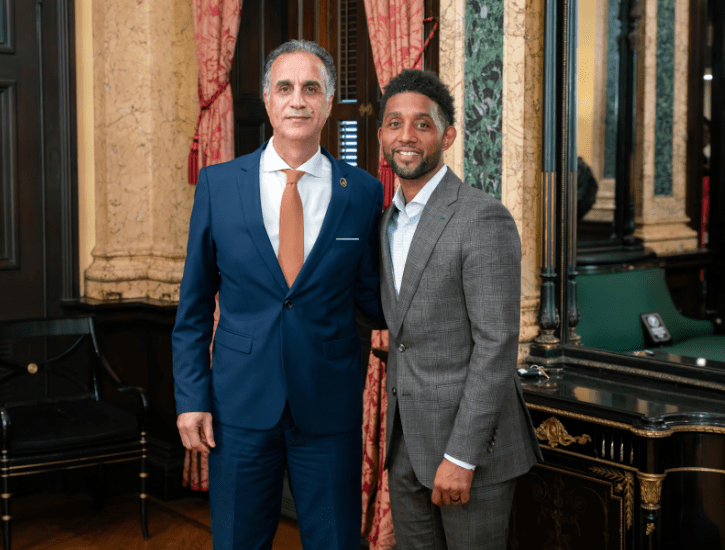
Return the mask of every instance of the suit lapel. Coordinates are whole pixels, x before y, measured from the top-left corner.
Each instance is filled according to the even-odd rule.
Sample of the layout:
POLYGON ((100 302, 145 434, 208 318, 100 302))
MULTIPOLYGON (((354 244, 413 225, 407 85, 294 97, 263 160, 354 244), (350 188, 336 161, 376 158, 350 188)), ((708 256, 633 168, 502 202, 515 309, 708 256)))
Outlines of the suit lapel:
POLYGON ((347 165, 334 159, 323 147, 322 152, 330 161, 332 169, 332 176, 331 183, 332 187, 331 200, 326 212, 320 232, 311 251, 304 263, 302 268, 289 291, 292 292, 301 286, 319 264, 322 257, 333 241, 345 212, 351 192, 351 188, 346 179, 348 172, 347 165))
POLYGON ((449 168, 444 178, 429 199, 424 209, 412 240, 404 270, 392 328, 395 333, 399 332, 400 327, 421 280, 422 274, 433 250, 443 231, 456 211, 449 206, 457 200, 460 183, 449 168))
POLYGON ((264 146, 243 160, 247 161, 241 165, 242 173, 238 175, 237 181, 244 219, 252 241, 269 269, 274 279, 286 294, 288 289, 287 284, 266 230, 262 214, 260 191, 259 171, 261 156, 264 146))
POLYGON ((396 208, 393 204, 385 210, 381 219, 379 231, 379 239, 381 251, 381 286, 383 306, 386 313, 392 313, 396 311, 397 297, 394 284, 388 236, 388 227, 393 214, 396 208))

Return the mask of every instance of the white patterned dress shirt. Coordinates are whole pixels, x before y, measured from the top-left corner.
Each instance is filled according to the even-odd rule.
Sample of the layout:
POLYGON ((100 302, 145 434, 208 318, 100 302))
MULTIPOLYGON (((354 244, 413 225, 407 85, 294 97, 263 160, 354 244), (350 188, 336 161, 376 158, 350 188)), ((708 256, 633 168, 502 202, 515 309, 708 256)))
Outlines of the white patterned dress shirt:
MULTIPOLYGON (((306 172, 297 184, 303 207, 304 233, 304 259, 306 260, 319 235, 332 195, 332 167, 330 161, 323 155, 319 146, 317 152, 308 160, 295 169, 306 172)), ((277 257, 279 250, 279 233, 280 211, 282 196, 287 180, 283 170, 292 168, 275 151, 272 137, 262 153, 260 164, 260 194, 264 226, 277 257)))
MULTIPOLYGON (((396 295, 399 295, 400 288, 409 250, 422 213, 430 197, 443 178, 447 170, 445 163, 438 172, 431 178, 408 204, 405 203, 402 187, 398 189, 393 198, 393 205, 397 208, 391 217, 387 232, 396 295)), ((459 466, 471 470, 475 469, 475 466, 444 453, 444 458, 459 466)))

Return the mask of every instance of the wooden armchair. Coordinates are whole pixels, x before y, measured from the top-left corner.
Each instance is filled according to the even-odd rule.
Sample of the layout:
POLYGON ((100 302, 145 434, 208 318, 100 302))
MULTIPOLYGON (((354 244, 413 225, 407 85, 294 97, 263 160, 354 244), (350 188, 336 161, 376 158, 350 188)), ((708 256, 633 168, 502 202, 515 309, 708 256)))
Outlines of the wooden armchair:
POLYGON ((132 461, 139 462, 141 523, 143 537, 148 540, 146 486, 146 443, 145 422, 148 401, 143 390, 123 384, 99 350, 91 317, 77 318, 35 320, 0 323, 0 340, 9 351, 9 355, 0 359, 0 420, 2 424, 2 518, 4 529, 4 550, 11 549, 11 492, 26 476, 53 471, 93 467, 103 468, 105 464, 132 461), (126 401, 135 409, 133 414, 115 403, 126 401))

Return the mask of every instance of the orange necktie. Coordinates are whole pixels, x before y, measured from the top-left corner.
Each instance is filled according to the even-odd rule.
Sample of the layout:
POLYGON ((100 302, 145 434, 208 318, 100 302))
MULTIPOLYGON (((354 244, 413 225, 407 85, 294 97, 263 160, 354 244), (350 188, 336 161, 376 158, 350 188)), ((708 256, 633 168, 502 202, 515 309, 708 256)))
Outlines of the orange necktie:
POLYGON ((300 179, 306 172, 288 169, 283 171, 287 176, 287 183, 283 192, 280 210, 279 245, 278 260, 288 285, 292 286, 304 262, 304 229, 303 208, 297 184, 300 179))

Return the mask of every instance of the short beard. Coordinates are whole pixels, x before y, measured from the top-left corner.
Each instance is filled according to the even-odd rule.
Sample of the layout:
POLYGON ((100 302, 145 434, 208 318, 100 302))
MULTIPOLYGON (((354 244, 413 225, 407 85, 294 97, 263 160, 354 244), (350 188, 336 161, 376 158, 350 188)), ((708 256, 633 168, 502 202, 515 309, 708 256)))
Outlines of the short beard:
POLYGON ((393 173, 403 180, 416 180, 421 178, 436 168, 442 153, 442 148, 440 143, 436 150, 428 156, 423 158, 417 166, 411 167, 402 166, 396 162, 392 149, 390 153, 383 151, 384 158, 392 168, 393 173))

